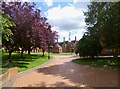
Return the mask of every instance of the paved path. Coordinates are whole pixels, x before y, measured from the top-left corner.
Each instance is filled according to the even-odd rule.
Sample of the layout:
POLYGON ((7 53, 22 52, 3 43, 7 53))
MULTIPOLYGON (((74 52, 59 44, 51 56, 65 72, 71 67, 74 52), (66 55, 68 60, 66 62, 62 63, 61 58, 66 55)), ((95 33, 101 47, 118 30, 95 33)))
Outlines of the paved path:
POLYGON ((46 65, 42 68, 36 69, 36 70, 26 74, 22 76, 17 78, 14 83, 13 86, 14 87, 62 87, 71 86, 84 87, 88 86, 95 87, 117 87, 118 85, 118 71, 116 70, 111 70, 96 68, 83 65, 77 64, 70 61, 74 58, 77 58, 74 56, 55 56, 55 60, 51 61, 50 63, 46 65))

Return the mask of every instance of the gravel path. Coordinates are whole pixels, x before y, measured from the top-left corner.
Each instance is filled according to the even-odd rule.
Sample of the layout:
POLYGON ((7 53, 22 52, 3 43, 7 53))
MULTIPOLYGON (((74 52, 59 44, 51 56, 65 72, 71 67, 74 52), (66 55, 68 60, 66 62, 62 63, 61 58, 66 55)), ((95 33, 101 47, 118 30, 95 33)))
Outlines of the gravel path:
POLYGON ((29 73, 24 74, 24 75, 17 78, 14 83, 12 87, 75 87, 73 86, 80 87, 118 87, 118 71, 116 70, 110 70, 98 68, 91 67, 84 65, 82 65, 71 62, 72 59, 77 58, 77 56, 68 56, 70 55, 60 56, 56 55, 54 60, 49 63, 42 68, 35 69, 35 70, 29 73))

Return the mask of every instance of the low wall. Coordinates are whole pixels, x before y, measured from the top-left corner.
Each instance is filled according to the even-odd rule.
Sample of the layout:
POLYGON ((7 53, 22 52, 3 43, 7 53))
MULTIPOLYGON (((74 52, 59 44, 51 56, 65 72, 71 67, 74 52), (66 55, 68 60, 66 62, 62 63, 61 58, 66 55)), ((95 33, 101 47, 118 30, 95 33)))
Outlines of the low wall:
POLYGON ((0 75, 0 89, 1 89, 3 85, 7 83, 9 80, 10 82, 10 79, 18 73, 18 68, 16 66, 15 68, 7 69, 9 70, 4 73, 5 74, 0 75))

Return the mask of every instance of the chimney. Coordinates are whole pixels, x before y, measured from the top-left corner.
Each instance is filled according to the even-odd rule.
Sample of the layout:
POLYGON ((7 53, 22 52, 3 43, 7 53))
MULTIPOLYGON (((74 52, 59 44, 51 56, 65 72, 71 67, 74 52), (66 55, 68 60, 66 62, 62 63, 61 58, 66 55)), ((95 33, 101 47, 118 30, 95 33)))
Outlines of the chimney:
POLYGON ((63 37, 63 42, 65 42, 65 37, 63 37))
POLYGON ((71 33, 69 31, 69 43, 71 39, 70 40, 71 33))
POLYGON ((58 42, 58 37, 57 39, 57 44, 58 42))
POLYGON ((76 35, 75 37, 75 42, 76 40, 76 35))
POLYGON ((57 34, 57 44, 58 42, 58 38, 59 36, 57 34))

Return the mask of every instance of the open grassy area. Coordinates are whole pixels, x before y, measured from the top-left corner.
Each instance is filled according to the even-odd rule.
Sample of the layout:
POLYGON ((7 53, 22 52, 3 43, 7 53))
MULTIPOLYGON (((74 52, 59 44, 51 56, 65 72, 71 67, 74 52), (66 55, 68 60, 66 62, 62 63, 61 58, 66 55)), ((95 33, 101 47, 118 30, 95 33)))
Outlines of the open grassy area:
POLYGON ((91 59, 93 58, 84 58, 86 59, 82 58, 77 58, 79 59, 73 59, 72 61, 76 63, 88 65, 92 66, 103 67, 107 67, 118 68, 119 67, 120 69, 120 62, 119 64, 120 60, 120 57, 118 60, 111 58, 97 58, 91 59))
MULTIPOLYGON (((48 61, 48 55, 46 52, 44 57, 42 57, 42 54, 38 53, 37 54, 33 54, 27 55, 29 54, 23 54, 23 58, 20 58, 20 53, 12 53, 11 57, 12 61, 12 63, 5 65, 8 60, 8 53, 5 53, 2 57, 2 65, 3 65, 1 69, 0 67, 0 71, 4 71, 6 68, 14 67, 18 67, 19 72, 27 70, 39 65, 44 63, 48 61)), ((50 59, 52 59, 52 54, 51 57, 50 59)))

